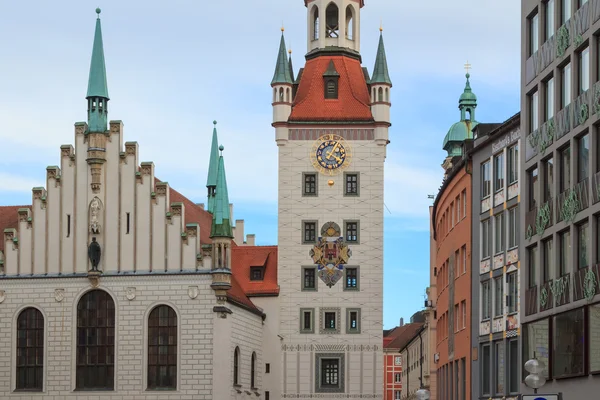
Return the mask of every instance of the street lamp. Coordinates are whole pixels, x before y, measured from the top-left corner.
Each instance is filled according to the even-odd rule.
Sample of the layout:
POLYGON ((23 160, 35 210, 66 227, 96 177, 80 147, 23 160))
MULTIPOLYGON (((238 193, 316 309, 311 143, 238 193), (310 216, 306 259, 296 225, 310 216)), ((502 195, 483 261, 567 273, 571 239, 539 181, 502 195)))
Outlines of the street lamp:
POLYGON ((538 389, 542 387, 546 382, 545 378, 542 374, 546 367, 544 363, 536 359, 534 353, 534 358, 527 361, 524 366, 526 371, 530 373, 525 379, 525 384, 529 387, 533 389, 536 394, 538 389))
POLYGON ((416 396, 417 400, 429 400, 430 398, 430 392, 427 390, 422 388, 418 390, 417 389, 416 396))

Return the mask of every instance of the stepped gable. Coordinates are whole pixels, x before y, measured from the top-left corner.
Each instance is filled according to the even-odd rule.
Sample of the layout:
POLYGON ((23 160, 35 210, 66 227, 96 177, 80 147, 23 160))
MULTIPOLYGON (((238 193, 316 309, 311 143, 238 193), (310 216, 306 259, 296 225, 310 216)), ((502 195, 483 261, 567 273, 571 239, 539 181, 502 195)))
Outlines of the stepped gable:
POLYGON ((31 209, 31 205, 24 205, 22 206, 0 206, 0 235, 2 235, 0 242, 0 251, 4 251, 5 243, 3 233, 5 229, 13 228, 18 230, 18 209, 23 208, 27 208, 31 209))

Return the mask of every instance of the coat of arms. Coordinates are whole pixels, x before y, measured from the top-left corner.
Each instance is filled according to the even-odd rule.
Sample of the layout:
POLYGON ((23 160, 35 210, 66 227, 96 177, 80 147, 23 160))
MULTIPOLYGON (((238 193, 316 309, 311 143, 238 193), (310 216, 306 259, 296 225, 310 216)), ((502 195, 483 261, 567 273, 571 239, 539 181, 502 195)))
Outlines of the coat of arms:
POLYGON ((319 237, 318 242, 309 253, 314 262, 317 266, 319 278, 330 288, 342 278, 344 266, 352 255, 351 251, 344 242, 343 237, 319 237))

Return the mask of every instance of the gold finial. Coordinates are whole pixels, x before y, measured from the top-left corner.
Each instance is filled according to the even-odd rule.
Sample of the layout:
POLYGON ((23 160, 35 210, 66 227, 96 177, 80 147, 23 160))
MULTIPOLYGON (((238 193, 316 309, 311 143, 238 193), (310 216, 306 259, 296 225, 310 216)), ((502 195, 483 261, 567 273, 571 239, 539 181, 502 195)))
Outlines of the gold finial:
POLYGON ((471 69, 471 65, 468 61, 467 59, 466 65, 465 63, 464 67, 466 71, 468 75, 469 73, 469 72, 471 69))
POLYGON ((291 47, 288 51, 288 52, 291 57, 292 51, 291 47))
POLYGON ((285 30, 284 25, 282 20, 281 31, 284 32, 285 30))
POLYGON ((380 28, 379 29, 381 33, 383 30, 383 24, 381 19, 380 24, 380 28))

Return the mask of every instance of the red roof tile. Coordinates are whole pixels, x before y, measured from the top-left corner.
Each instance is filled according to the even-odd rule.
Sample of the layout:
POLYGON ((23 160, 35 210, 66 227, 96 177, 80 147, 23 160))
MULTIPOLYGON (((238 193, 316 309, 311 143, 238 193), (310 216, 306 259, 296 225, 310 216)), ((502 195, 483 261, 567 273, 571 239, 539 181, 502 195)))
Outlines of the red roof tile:
POLYGON ((322 56, 308 60, 305 66, 292 107, 292 111, 289 120, 294 121, 359 121, 372 122, 373 118, 370 107, 370 98, 367 83, 359 60, 349 57, 339 56, 322 56), (339 75, 338 88, 338 99, 324 99, 324 83, 323 74, 327 69, 332 59, 339 75))
POLYGON ((243 289, 248 296, 271 295, 279 295, 279 289, 277 275, 277 246, 237 246, 232 248, 232 272, 243 289), (250 281, 250 267, 265 266, 263 281, 250 281))
POLYGON ((403 350, 410 341, 415 338, 419 331, 424 325, 423 323, 410 323, 393 329, 384 340, 383 347, 384 345, 384 349, 394 349, 403 350), (390 338, 394 338, 390 341, 389 340, 390 338))
POLYGON ((5 246, 4 237, 3 233, 5 229, 12 228, 18 229, 18 209, 23 208, 32 208, 28 205, 26 206, 0 206, 0 251, 3 251, 5 246))

